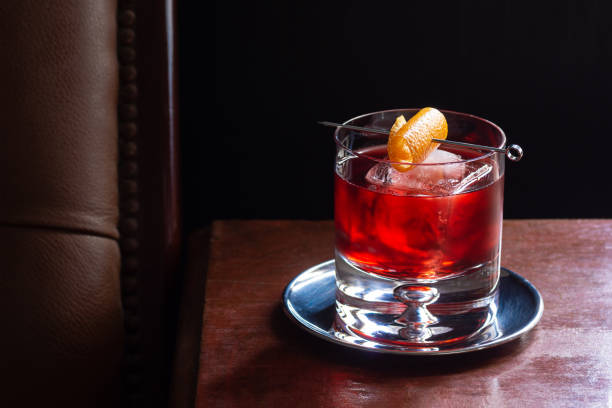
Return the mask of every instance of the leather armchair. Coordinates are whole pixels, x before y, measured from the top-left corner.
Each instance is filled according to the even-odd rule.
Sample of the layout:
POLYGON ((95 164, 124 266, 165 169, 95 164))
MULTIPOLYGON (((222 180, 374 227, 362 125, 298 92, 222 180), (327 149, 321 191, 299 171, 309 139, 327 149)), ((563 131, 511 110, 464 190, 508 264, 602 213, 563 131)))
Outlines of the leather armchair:
POLYGON ((166 406, 171 362, 173 297, 180 260, 180 234, 176 101, 174 70, 173 1, 77 0, 61 1, 9 0, 0 4, 0 283, 0 363, 0 406, 90 407, 95 406, 166 406))

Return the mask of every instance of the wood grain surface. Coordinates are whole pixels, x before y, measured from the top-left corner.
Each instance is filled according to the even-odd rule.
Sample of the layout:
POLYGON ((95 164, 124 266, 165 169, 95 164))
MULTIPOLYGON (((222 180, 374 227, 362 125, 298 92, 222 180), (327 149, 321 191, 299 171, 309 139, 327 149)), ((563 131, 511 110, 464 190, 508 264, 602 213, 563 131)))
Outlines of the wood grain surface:
POLYGON ((545 307, 543 318, 535 329, 518 340, 492 349, 455 356, 413 357, 367 353, 331 344, 308 334, 293 324, 283 313, 280 299, 285 285, 296 275, 308 267, 332 258, 334 239, 332 221, 218 221, 213 224, 210 240, 201 242, 201 251, 193 250, 191 256, 200 256, 210 244, 196 400, 197 407, 402 407, 546 407, 609 406, 612 402, 612 229, 612 220, 512 220, 504 222, 502 265, 524 276, 534 284, 543 295, 545 307))

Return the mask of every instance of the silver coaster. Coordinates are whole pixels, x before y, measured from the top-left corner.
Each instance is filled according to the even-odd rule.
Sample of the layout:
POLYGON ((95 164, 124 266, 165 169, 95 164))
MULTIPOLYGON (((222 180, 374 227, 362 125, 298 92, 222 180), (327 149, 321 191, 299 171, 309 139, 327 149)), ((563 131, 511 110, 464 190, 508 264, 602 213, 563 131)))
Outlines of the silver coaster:
POLYGON ((318 337, 340 345, 367 351, 397 354, 426 355, 457 354, 490 348, 513 340, 528 332, 537 324, 541 317, 544 309, 542 297, 536 288, 523 277, 505 268, 501 268, 498 308, 495 321, 484 330, 465 340, 435 347, 420 347, 378 343, 335 328, 335 262, 331 260, 315 266, 299 274, 287 286, 283 294, 283 301, 286 314, 299 326, 318 337))

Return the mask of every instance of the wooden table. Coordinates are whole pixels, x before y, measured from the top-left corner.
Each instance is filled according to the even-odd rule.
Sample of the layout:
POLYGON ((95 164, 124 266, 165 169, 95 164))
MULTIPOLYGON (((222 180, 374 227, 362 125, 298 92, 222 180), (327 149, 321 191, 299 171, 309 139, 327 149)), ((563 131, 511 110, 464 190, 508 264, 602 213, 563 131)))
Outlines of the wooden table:
POLYGON ((612 220, 511 220, 504 222, 502 265, 524 276, 534 284, 543 295, 545 307, 543 318, 534 330, 520 339, 493 349, 456 356, 408 357, 367 353, 341 347, 311 336, 293 324, 283 313, 280 299, 284 287, 296 274, 313 265, 333 257, 333 222, 283 221, 218 221, 212 225, 210 237, 201 233, 192 244, 191 252, 202 272, 207 269, 206 292, 197 383, 196 403, 197 407, 368 407, 480 407, 532 407, 609 406, 612 402, 612 220))

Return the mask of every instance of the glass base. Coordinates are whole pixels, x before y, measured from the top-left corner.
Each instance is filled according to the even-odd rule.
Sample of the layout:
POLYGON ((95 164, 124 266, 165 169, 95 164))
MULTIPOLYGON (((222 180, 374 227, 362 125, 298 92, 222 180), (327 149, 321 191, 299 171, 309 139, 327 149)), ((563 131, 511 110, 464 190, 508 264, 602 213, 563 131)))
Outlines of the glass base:
POLYGON ((335 262, 336 270, 336 326, 345 331, 369 340, 383 343, 413 345, 436 345, 465 340, 485 329, 493 323, 496 318, 499 275, 500 271, 499 258, 449 277, 437 280, 396 280, 379 276, 362 270, 352 264, 340 253, 336 252, 335 262))

